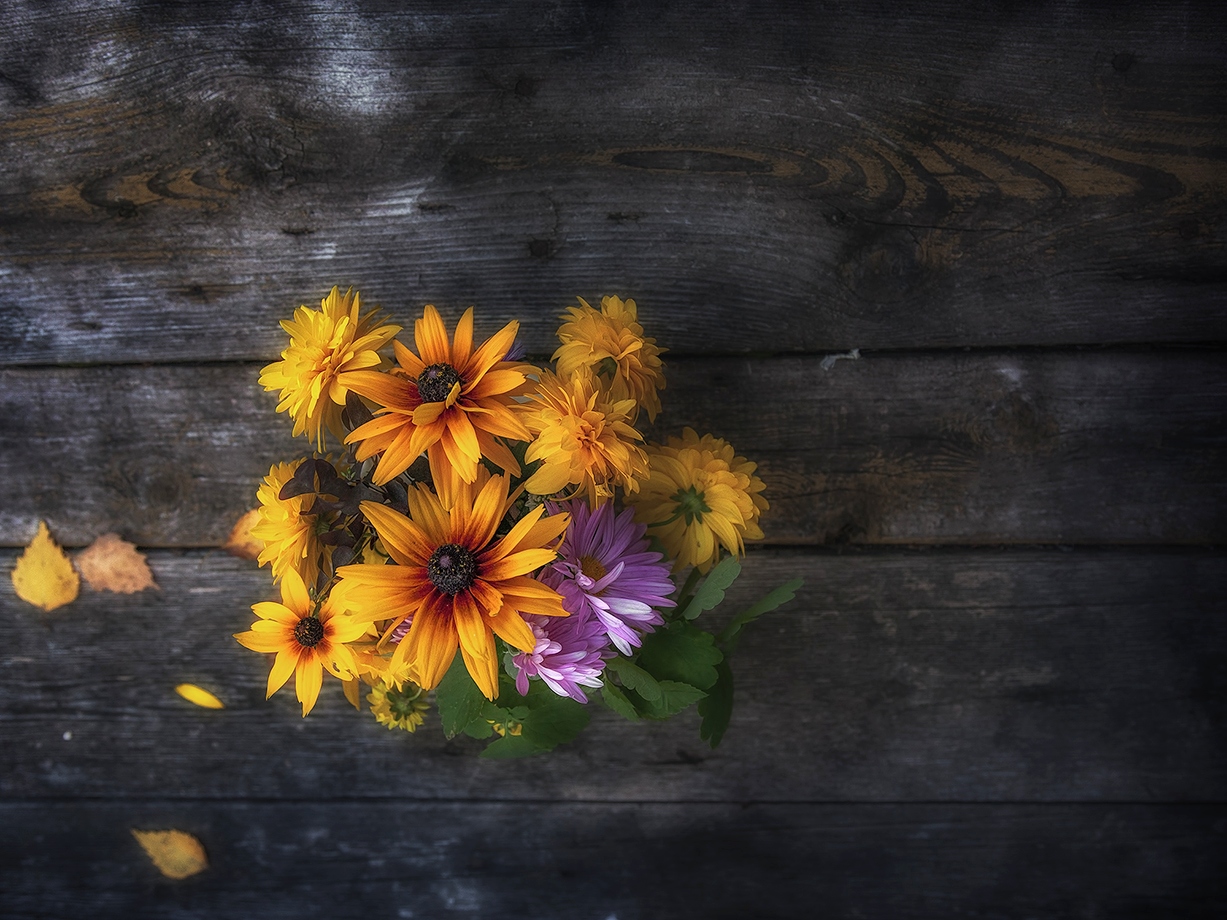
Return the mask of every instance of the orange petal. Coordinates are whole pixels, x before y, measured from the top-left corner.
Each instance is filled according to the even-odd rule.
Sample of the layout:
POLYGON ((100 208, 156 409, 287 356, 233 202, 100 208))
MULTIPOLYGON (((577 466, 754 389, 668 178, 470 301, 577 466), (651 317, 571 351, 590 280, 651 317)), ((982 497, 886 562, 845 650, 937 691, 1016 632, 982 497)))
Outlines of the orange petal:
POLYGON ((451 363, 452 357, 446 328, 438 312, 433 305, 425 305, 423 318, 415 322, 415 340, 417 351, 425 365, 444 363, 451 363))
POLYGON ((402 379, 385 373, 373 371, 353 371, 341 375, 340 379, 344 386, 360 395, 373 400, 381 406, 407 409, 412 407, 409 384, 402 379))
POLYGON ((486 483, 477 496, 473 503, 471 512, 467 518, 463 532, 458 535, 461 544, 477 552, 484 548, 492 538, 502 517, 507 486, 507 480, 501 476, 493 476, 486 483))
POLYGON ((557 559, 557 554, 553 549, 535 548, 517 552, 491 563, 481 565, 482 577, 494 583, 499 583, 507 579, 530 573, 557 559))
POLYGON ((517 611, 509 607, 505 607, 495 616, 487 618, 486 623, 492 631, 510 645, 524 652, 532 652, 536 643, 536 637, 517 611))
POLYGON ((472 598, 465 591, 455 596, 454 609, 454 618, 460 646, 464 655, 465 664, 478 687, 492 701, 497 695, 497 657, 491 631, 486 625, 486 618, 482 616, 472 598))
POLYGON ((315 654, 304 655, 300 657, 296 670, 296 691, 297 697, 302 704, 302 713, 304 717, 310 712, 317 700, 322 684, 322 666, 315 654))
POLYGON ((412 416, 414 424, 420 426, 431 425, 447 408, 442 400, 434 402, 424 402, 415 409, 412 416))
POLYGON ((418 525, 400 513, 379 503, 364 501, 360 503, 361 512, 375 528, 388 551, 398 550, 402 558, 396 560, 403 565, 425 565, 436 547, 418 525))
POLYGON ((425 689, 432 689, 437 686, 450 666, 459 642, 456 629, 452 622, 452 617, 440 610, 443 604, 451 605, 450 598, 443 600, 443 596, 436 595, 433 604, 429 603, 415 615, 409 634, 402 642, 407 645, 409 663, 417 673, 419 685, 425 689))
POLYGON ((393 343, 394 351, 397 361, 408 376, 416 380, 423 372, 426 366, 421 359, 396 339, 393 343))

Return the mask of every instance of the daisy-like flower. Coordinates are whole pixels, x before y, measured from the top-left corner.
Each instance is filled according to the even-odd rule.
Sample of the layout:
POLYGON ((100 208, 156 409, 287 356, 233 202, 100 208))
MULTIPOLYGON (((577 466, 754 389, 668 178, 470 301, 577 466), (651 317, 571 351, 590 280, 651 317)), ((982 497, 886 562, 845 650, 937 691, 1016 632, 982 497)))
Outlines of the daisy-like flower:
POLYGON ((377 403, 376 417, 351 432, 345 442, 359 444, 356 454, 359 461, 381 453, 373 478, 376 485, 383 485, 408 468, 423 451, 427 451, 436 486, 450 495, 449 482, 474 483, 482 456, 517 476, 520 468, 513 454, 496 436, 528 441, 530 434, 518 417, 512 396, 526 381, 522 366, 505 360, 519 326, 514 320, 475 350, 473 346, 473 308, 464 311, 451 342, 439 312, 429 304, 415 326, 416 355, 398 341, 393 344, 399 367, 390 374, 362 370, 345 376, 346 386, 377 403))
POLYGON ((551 619, 543 617, 530 617, 530 626, 537 642, 531 652, 521 652, 512 658, 517 671, 515 681, 518 692, 523 696, 529 692, 529 678, 538 677, 558 696, 567 696, 581 703, 588 703, 588 698, 580 687, 599 688, 604 684, 600 676, 607 659, 614 657, 605 630, 601 623, 589 615, 573 615, 564 619, 551 619))
POLYGON ((431 708, 425 698, 425 691, 414 683, 406 682, 399 690, 379 682, 366 697, 377 722, 387 726, 389 730, 400 729, 412 733, 423 723, 425 714, 431 708))
POLYGON ((668 596, 676 589, 670 578, 670 566, 658 552, 650 551, 646 525, 635 523, 633 509, 627 509, 616 516, 611 502, 590 511, 583 502, 577 501, 563 507, 570 512, 572 519, 559 550, 561 558, 544 569, 539 577, 542 582, 556 589, 563 597, 563 606, 575 617, 595 619, 621 653, 629 656, 642 642, 640 634, 664 622, 657 608, 676 606, 668 596))
POLYGON ((408 493, 410 518, 374 501, 360 504, 396 565, 348 565, 337 569, 341 580, 333 592, 361 623, 389 621, 384 634, 389 635, 407 618, 412 616, 411 628, 396 647, 389 670, 395 671, 404 661, 414 682, 427 690, 436 687, 452 662, 458 646, 471 677, 489 700, 497 697, 498 671, 495 634, 520 651, 532 651, 537 641, 523 615, 567 616, 559 594, 528 575, 557 558, 554 546, 569 521, 564 513, 543 518, 544 505, 527 512, 501 539, 493 537, 509 506, 506 478, 479 476, 474 488, 463 483, 450 510, 425 486, 417 486, 408 493))
POLYGON ((303 514, 303 504, 314 501, 314 495, 296 496, 283 500, 278 497, 283 487, 291 479, 302 460, 291 463, 274 464, 258 489, 257 496, 260 502, 260 521, 251 530, 251 534, 265 543, 258 557, 260 567, 271 563, 274 583, 280 581, 287 570, 295 570, 305 583, 314 584, 322 562, 331 557, 332 548, 320 542, 316 524, 318 515, 303 514))
POLYGON ((757 465, 736 454, 727 441, 705 434, 701 439, 692 428, 684 428, 682 438, 671 437, 666 445, 649 447, 651 470, 639 493, 625 497, 634 506, 636 519, 657 536, 674 560, 675 571, 691 564, 706 573, 718 558, 721 546, 736 556, 744 552, 744 540, 764 538, 759 525, 760 514, 770 506, 762 494, 764 483, 754 473, 757 465))
POLYGON ((634 300, 622 300, 615 296, 602 297, 600 310, 593 309, 583 298, 577 298, 581 306, 568 308, 561 318, 565 321, 557 333, 562 344, 553 355, 560 376, 567 377, 580 367, 587 367, 606 382, 614 400, 632 399, 646 410, 650 420, 654 421, 661 408, 658 391, 666 387, 660 356, 663 350, 657 347, 654 338, 644 337, 642 327, 637 320, 637 308, 634 300))
POLYGON ((321 688, 323 669, 342 680, 353 679, 357 667, 353 654, 346 644, 361 638, 367 626, 340 612, 330 597, 317 606, 311 599, 301 578, 294 569, 287 569, 281 582, 281 602, 263 602, 253 605, 252 610, 260 619, 253 623, 251 630, 233 636, 245 647, 261 653, 277 653, 268 679, 267 696, 271 697, 294 673, 296 693, 305 717, 314 706, 321 688))
POLYGON ((526 491, 536 495, 549 495, 570 489, 570 497, 579 492, 586 493, 590 506, 594 507, 610 499, 617 485, 629 493, 638 489, 638 480, 648 473, 647 456, 637 442, 642 442, 642 435, 631 425, 635 404, 632 399, 612 400, 602 391, 587 368, 581 368, 568 378, 561 378, 549 372, 542 372, 523 414, 525 424, 536 437, 526 452, 526 462, 541 460, 542 464, 525 483, 526 491))
POLYGON ((322 301, 318 312, 301 305, 291 320, 282 321, 281 326, 290 336, 290 345, 281 354, 282 360, 262 368, 259 382, 267 391, 280 390, 277 412, 289 412, 294 421, 293 435, 307 434, 318 450, 323 453, 325 429, 342 439, 341 411, 346 402, 347 388, 340 375, 377 366, 382 362, 377 352, 400 331, 401 326, 382 324, 378 308, 361 315, 359 294, 351 289, 342 295, 336 286, 322 301))

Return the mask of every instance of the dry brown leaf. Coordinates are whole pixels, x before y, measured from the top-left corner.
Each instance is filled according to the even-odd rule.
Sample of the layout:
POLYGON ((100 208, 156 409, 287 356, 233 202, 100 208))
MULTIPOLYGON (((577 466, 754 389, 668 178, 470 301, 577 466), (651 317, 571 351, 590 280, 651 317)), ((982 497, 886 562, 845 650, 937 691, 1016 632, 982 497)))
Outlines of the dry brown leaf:
POLYGON ((264 541, 251 535, 251 529, 261 521, 260 509, 252 509, 243 515, 234 526, 227 540, 222 546, 226 551, 241 558, 256 560, 264 547, 264 541))
POLYGON ((131 594, 151 587, 157 587, 143 554, 139 553, 134 545, 123 540, 116 533, 107 533, 100 536, 86 549, 76 556, 77 567, 91 588, 119 593, 131 594))
POLYGON ((164 876, 175 879, 187 878, 206 869, 209 863, 204 848, 197 838, 185 832, 177 830, 159 831, 140 831, 132 828, 131 832, 157 868, 164 876))
POLYGON ((51 611, 76 599, 79 591, 79 578, 68 557, 51 537, 45 522, 40 521, 37 533, 17 562, 12 572, 12 579, 17 597, 46 611, 51 611))
POLYGON ((175 686, 175 691, 182 697, 200 707, 212 709, 223 709, 224 705, 220 699, 211 693, 193 684, 186 683, 175 686))

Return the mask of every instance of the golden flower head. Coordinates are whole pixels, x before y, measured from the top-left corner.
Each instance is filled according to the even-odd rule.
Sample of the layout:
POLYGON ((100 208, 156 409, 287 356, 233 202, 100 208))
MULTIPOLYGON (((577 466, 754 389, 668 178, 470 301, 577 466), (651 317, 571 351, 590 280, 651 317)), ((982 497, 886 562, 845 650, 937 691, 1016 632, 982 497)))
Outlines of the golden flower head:
POLYGON ((295 570, 305 583, 314 584, 322 563, 331 557, 332 548, 320 542, 317 527, 318 516, 303 513, 303 506, 314 501, 314 495, 297 496, 282 500, 278 495, 303 460, 274 464, 258 489, 260 521, 251 530, 251 535, 263 541, 264 547, 257 559, 261 566, 271 563, 274 583, 280 581, 287 570, 295 570))
POLYGON ((425 691, 419 686, 407 681, 399 689, 378 682, 367 696, 370 707, 378 723, 385 725, 391 730, 398 728, 411 733, 424 722, 424 715, 430 708, 425 696, 425 691))
POLYGON ((287 411, 294 420, 293 436, 306 434, 322 453, 326 429, 339 438, 345 437, 340 415, 348 393, 340 374, 380 365, 381 360, 377 352, 401 330, 399 326, 382 324, 378 308, 361 315, 359 294, 351 289, 343 295, 336 286, 322 301, 318 311, 300 305, 292 319, 281 322, 281 326, 290 336, 290 344, 281 354, 282 359, 263 368, 258 382, 268 391, 281 390, 277 412, 287 411))
MULTIPOLYGON (((410 466, 423 451, 427 451, 436 483, 443 491, 451 481, 474 482, 483 457, 516 476, 521 471, 514 455, 496 436, 528 441, 530 435, 518 417, 513 396, 525 383, 524 366, 504 360, 519 328, 514 320, 475 350, 473 343, 474 320, 472 307, 462 315, 451 343, 440 314, 429 304, 415 326, 416 354, 397 341, 394 345, 398 367, 390 374, 362 370, 345 376, 346 385, 379 405, 374 418, 351 432, 346 443, 359 443, 356 455, 360 461, 381 453, 373 478, 376 485, 385 484, 410 466)), ((445 503, 450 505, 450 489, 445 503)))
POLYGON ((634 505, 636 521, 649 525, 649 533, 658 537, 675 563, 675 570, 693 564, 705 573, 718 558, 721 545, 733 555, 744 553, 744 540, 763 538, 758 518, 770 506, 762 495, 764 484, 754 473, 756 465, 737 455, 727 441, 705 434, 701 439, 692 428, 685 428, 681 438, 671 437, 665 446, 651 445, 648 450, 651 469, 638 494, 626 498, 634 505))
POLYGON ((588 369, 582 366, 567 378, 543 371, 524 411, 524 422, 535 437, 525 456, 526 462, 542 461, 541 465, 525 483, 526 491, 538 495, 551 495, 572 487, 572 493, 585 492, 592 508, 611 498, 615 487, 620 486, 628 493, 638 489, 638 480, 648 473, 647 456, 637 442, 642 442, 642 436, 632 425, 634 399, 615 400, 601 387, 588 369))
POLYGON ((253 605, 252 609, 259 618, 248 631, 234 636, 244 647, 263 653, 276 653, 276 658, 268 678, 267 693, 269 697, 286 683, 291 674, 295 675, 296 692, 305 717, 314 706, 321 688, 323 669, 342 681, 355 678, 356 662, 346 643, 358 640, 368 628, 340 611, 330 597, 319 604, 312 600, 302 580, 293 569, 288 569, 281 582, 281 602, 264 602, 253 605))
POLYGON ((600 311, 596 310, 581 298, 577 298, 581 306, 568 308, 561 318, 565 321, 557 333, 562 344, 553 355, 559 375, 566 378, 580 368, 589 368, 608 388, 614 400, 634 399, 636 408, 632 414, 632 422, 641 405, 653 422, 661 409, 658 391, 665 388, 663 366, 659 356, 664 350, 656 346, 654 338, 646 338, 638 321, 635 301, 606 296, 602 298, 600 311))

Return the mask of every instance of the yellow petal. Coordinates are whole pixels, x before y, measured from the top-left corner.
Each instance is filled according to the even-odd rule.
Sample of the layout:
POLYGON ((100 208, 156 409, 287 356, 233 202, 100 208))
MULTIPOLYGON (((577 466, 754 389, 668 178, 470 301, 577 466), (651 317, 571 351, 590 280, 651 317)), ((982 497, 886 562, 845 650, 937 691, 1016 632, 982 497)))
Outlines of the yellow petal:
POLYGON ((221 700, 207 691, 193 684, 186 683, 175 686, 175 691, 186 700, 200 707, 212 709, 223 709, 224 705, 221 700))
POLYGON ((89 586, 94 589, 129 594, 156 586, 144 555, 136 551, 135 545, 122 540, 117 534, 107 533, 99 537, 85 550, 77 555, 76 564, 89 586))
POLYGON ((161 831, 139 831, 133 828, 131 832, 159 871, 168 878, 181 879, 189 877, 202 871, 208 867, 208 860, 203 847, 197 838, 185 832, 177 830, 161 831))
POLYGON ((76 599, 79 591, 79 578, 68 557, 51 537, 45 522, 40 522, 38 532, 17 562, 11 575, 17 597, 46 611, 51 611, 76 599))

